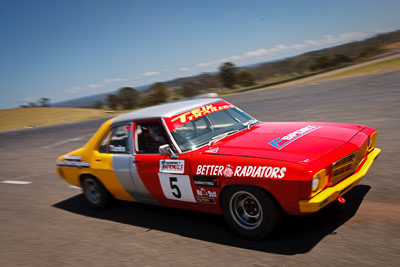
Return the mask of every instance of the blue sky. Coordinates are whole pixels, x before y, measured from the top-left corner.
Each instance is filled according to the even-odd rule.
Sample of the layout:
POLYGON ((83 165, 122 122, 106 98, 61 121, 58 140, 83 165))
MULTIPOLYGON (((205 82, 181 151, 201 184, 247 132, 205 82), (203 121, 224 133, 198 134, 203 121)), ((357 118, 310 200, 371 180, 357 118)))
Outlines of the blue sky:
POLYGON ((83 96, 112 91, 124 86, 137 86, 217 70, 221 62, 232 61, 239 66, 277 59, 372 36, 380 32, 392 31, 400 28, 400 1, 339 0, 331 1, 254 1, 214 0, 148 1, 42 0, 0 0, 0 87, 1 91, 0 108, 11 108, 44 97, 50 98, 52 103, 83 96))

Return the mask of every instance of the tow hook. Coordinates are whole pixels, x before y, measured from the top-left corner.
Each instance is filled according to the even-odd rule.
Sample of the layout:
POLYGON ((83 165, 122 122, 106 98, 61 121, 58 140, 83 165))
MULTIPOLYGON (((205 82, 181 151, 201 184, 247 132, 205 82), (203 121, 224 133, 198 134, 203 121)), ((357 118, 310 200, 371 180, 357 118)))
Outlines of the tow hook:
POLYGON ((341 204, 345 204, 346 202, 346 200, 342 197, 339 196, 337 199, 337 201, 341 203, 341 204))

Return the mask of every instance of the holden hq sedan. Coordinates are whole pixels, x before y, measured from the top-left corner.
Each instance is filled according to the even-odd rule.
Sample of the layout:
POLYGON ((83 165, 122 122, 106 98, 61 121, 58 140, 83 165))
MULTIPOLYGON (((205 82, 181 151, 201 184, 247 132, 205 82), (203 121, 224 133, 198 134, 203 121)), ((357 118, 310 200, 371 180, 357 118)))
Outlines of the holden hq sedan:
POLYGON ((112 199, 125 200, 223 215, 232 229, 239 234, 250 239, 262 239, 272 231, 282 213, 301 215, 315 213, 337 199, 344 203, 343 195, 360 182, 382 150, 375 148, 377 135, 376 130, 368 126, 352 124, 319 122, 260 122, 240 109, 220 98, 202 98, 168 103, 131 112, 106 121, 83 147, 59 157, 57 161, 57 173, 70 184, 81 187, 89 204, 97 209, 104 209, 112 199))

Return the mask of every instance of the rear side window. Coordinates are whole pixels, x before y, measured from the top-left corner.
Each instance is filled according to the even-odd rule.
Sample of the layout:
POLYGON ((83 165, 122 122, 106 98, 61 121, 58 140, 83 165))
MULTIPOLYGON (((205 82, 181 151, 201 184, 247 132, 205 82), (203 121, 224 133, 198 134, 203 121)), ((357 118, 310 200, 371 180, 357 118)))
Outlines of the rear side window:
POLYGON ((128 125, 122 125, 120 126, 114 127, 106 136, 101 143, 99 151, 102 153, 120 154, 129 153, 130 153, 129 144, 129 136, 130 126, 128 125))
POLYGON ((103 139, 100 146, 99 152, 104 153, 109 153, 109 148, 108 146, 111 134, 111 130, 110 132, 108 132, 106 136, 103 139))

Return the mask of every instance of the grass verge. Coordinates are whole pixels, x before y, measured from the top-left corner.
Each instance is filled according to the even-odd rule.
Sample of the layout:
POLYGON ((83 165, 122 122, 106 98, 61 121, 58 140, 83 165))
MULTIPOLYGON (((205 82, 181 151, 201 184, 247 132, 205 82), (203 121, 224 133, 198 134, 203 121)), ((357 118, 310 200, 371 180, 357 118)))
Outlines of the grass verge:
POLYGON ((0 110, 0 132, 26 128, 30 128, 42 126, 61 124, 76 122, 99 118, 107 117, 120 114, 122 112, 118 112, 103 110, 91 109, 73 108, 42 107, 44 108, 17 108, 0 110))
POLYGON ((324 77, 313 79, 312 82, 322 81, 327 80, 341 78, 345 78, 364 75, 372 74, 377 73, 394 70, 400 70, 400 57, 395 58, 391 59, 384 61, 383 61, 360 67, 329 75, 324 76, 324 77))

